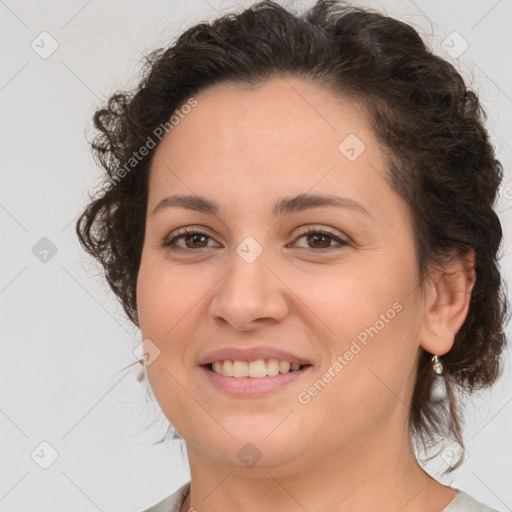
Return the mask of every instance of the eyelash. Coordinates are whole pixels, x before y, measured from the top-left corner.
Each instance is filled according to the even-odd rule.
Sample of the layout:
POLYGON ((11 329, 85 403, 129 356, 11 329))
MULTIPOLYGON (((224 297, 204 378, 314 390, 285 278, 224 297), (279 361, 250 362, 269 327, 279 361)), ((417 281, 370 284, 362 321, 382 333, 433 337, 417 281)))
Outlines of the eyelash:
MULTIPOLYGON (((307 249, 316 252, 324 253, 333 251, 342 247, 350 245, 348 241, 341 238, 336 234, 327 229, 320 229, 312 227, 314 228, 307 228, 299 233, 297 240, 310 234, 315 234, 326 235, 335 241, 339 243, 339 247, 333 247, 316 249, 312 248, 305 248, 307 249)), ((176 236, 171 239, 167 239, 163 242, 162 246, 170 250, 177 252, 189 252, 199 249, 191 249, 189 248, 185 249, 176 247, 175 244, 176 240, 180 239, 189 234, 203 235, 210 239, 212 238, 208 234, 198 230, 197 228, 182 228, 176 232, 176 236)), ((206 249, 209 247, 198 248, 200 249, 206 249)))

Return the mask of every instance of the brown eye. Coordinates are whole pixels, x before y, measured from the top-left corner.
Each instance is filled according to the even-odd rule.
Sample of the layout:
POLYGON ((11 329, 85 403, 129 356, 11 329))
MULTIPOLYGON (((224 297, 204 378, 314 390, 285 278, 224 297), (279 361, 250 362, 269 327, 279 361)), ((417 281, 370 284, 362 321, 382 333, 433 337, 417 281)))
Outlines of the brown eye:
POLYGON ((330 235, 321 233, 315 233, 317 234, 313 234, 307 235, 307 240, 309 244, 313 244, 313 248, 325 248, 330 247, 330 242, 332 237, 330 235))
POLYGON ((309 229, 300 234, 298 240, 305 238, 307 246, 301 245, 299 247, 311 250, 315 252, 326 252, 335 250, 348 245, 350 243, 336 234, 328 231, 312 228, 309 229), (337 245, 330 245, 333 241, 337 243, 337 245))
POLYGON ((185 251, 208 248, 208 241, 213 239, 209 235, 196 229, 184 228, 173 234, 177 235, 170 237, 164 241, 162 245, 170 250, 177 251, 185 251))
MULTIPOLYGON (((195 233, 191 234, 183 235, 182 236, 177 238, 183 238, 187 247, 190 248, 197 248, 199 243, 200 244, 205 243, 205 241, 208 237, 206 235, 199 233, 195 233)), ((207 245, 201 245, 201 247, 205 247, 207 245)))

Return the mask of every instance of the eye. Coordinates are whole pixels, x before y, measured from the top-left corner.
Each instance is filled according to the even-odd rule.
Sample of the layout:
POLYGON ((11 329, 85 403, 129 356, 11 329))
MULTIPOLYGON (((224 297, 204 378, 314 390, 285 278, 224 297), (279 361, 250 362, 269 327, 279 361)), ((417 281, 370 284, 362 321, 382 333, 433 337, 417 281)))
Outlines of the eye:
POLYGON ((185 252, 189 250, 207 248, 207 241, 212 238, 207 234, 192 227, 188 227, 186 228, 182 228, 175 232, 173 237, 165 240, 162 245, 167 248, 177 251, 185 252), (185 246, 177 245, 177 241, 181 240, 184 242, 185 246))
POLYGON ((306 244, 313 244, 313 247, 306 247, 304 248, 312 250, 315 252, 328 252, 344 246, 349 245, 349 242, 343 239, 337 234, 329 230, 310 227, 300 233, 299 240, 306 237, 306 244), (330 245, 332 241, 338 242, 338 247, 330 245))
MULTIPOLYGON (((180 229, 173 234, 174 236, 165 240, 162 245, 171 250, 181 252, 186 252, 195 249, 201 249, 208 248, 208 241, 213 239, 207 234, 193 227, 187 227, 180 229), (177 241, 182 241, 184 245, 178 245, 177 241)), ((338 234, 329 230, 311 227, 300 232, 298 240, 306 238, 306 244, 313 244, 313 247, 301 247, 316 252, 328 252, 344 246, 349 245, 349 242, 340 237, 338 234), (332 241, 337 242, 338 246, 331 246, 332 241)))

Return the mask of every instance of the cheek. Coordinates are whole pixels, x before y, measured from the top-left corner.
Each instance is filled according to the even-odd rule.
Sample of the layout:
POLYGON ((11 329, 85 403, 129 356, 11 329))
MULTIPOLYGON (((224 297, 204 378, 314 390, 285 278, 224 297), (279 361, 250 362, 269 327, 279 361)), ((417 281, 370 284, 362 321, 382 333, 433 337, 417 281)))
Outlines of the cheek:
POLYGON ((183 360, 190 339, 197 325, 197 319, 193 318, 197 312, 194 307, 199 307, 197 295, 200 291, 189 282, 179 278, 179 270, 176 266, 172 273, 159 263, 150 264, 142 261, 137 283, 137 302, 141 332, 144 343, 144 349, 149 346, 149 351, 158 354, 146 368, 149 383, 153 393, 163 413, 178 432, 186 432, 189 428, 182 411, 194 406, 190 402, 190 395, 186 392, 188 375, 183 360))
POLYGON ((407 270, 403 266, 401 272, 396 269, 388 268, 382 263, 371 265, 363 261, 359 262, 355 260, 339 266, 325 267, 314 272, 288 273, 285 280, 304 304, 301 314, 306 314, 322 328, 323 325, 325 333, 320 339, 329 340, 329 344, 336 350, 343 350, 349 341, 361 334, 360 339, 364 340, 366 329, 377 323, 377 331, 389 330, 388 325, 394 322, 395 317, 399 316, 397 311, 402 308, 411 279, 407 277, 407 270))
POLYGON ((137 281, 137 304, 142 332, 144 336, 153 335, 160 339, 171 333, 171 331, 181 318, 185 318, 193 312, 193 306, 204 291, 198 287, 198 283, 191 273, 184 274, 178 265, 170 265, 164 262, 147 260, 142 259, 137 281))
POLYGON ((418 347, 417 338, 418 320, 417 305, 414 301, 414 267, 408 259, 400 268, 391 268, 382 264, 355 272, 353 267, 339 272, 334 278, 310 280, 307 297, 307 306, 318 315, 322 322, 317 321, 328 356, 322 363, 320 378, 307 384, 313 387, 310 394, 304 389, 310 400, 309 404, 319 417, 326 414, 336 416, 338 425, 348 413, 355 427, 366 428, 370 422, 386 415, 407 400, 405 395, 409 388, 418 347), (329 329, 323 329, 324 323, 329 329))
POLYGON ((183 374, 183 355, 188 342, 194 330, 194 314, 197 314, 195 307, 200 307, 197 296, 200 291, 188 280, 179 279, 179 267, 174 267, 171 271, 158 262, 153 264, 143 261, 140 268, 137 283, 137 305, 141 332, 143 340, 150 340, 157 348, 159 352, 158 357, 146 369, 152 385, 156 381, 165 380, 169 378, 164 370, 168 369, 174 375, 183 374))

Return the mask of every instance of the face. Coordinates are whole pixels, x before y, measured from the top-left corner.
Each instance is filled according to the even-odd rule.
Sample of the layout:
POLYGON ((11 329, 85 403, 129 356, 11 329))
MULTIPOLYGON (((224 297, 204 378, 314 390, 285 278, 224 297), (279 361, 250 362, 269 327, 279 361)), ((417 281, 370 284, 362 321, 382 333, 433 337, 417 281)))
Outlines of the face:
POLYGON ((161 409, 187 443, 188 455, 243 468, 248 456, 260 457, 259 467, 283 467, 309 464, 335 451, 402 434, 415 374, 421 316, 411 220, 406 204, 387 184, 384 154, 360 109, 316 85, 292 78, 278 78, 255 88, 218 84, 195 96, 197 103, 164 138, 154 156, 149 185, 146 232, 137 285, 138 315, 147 350, 154 354, 147 367, 148 379, 161 409), (298 371, 285 372, 291 362, 302 365, 298 371), (191 200, 170 200, 170 196, 191 196, 191 200))

